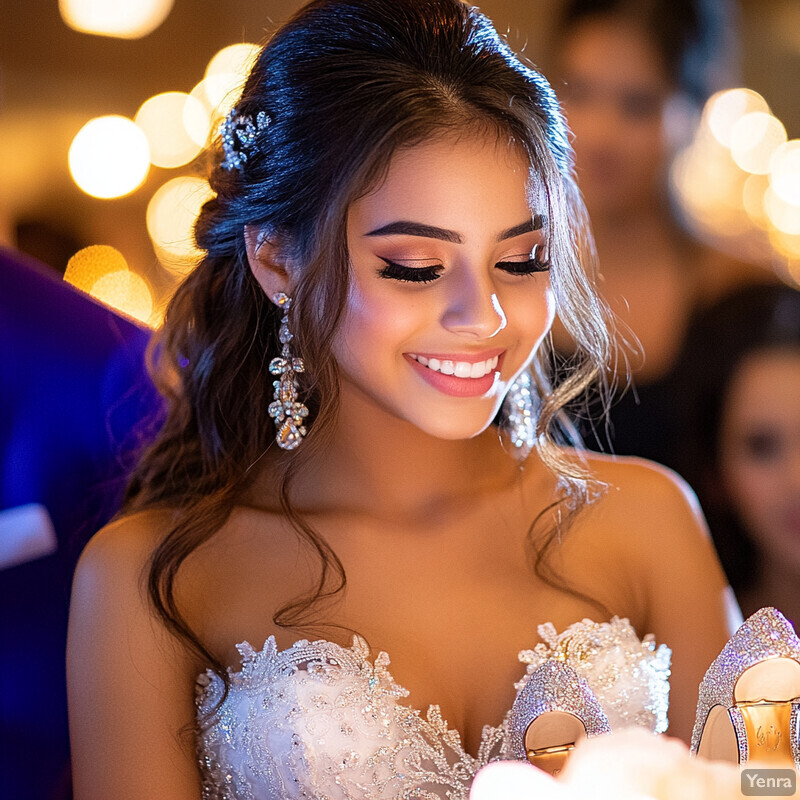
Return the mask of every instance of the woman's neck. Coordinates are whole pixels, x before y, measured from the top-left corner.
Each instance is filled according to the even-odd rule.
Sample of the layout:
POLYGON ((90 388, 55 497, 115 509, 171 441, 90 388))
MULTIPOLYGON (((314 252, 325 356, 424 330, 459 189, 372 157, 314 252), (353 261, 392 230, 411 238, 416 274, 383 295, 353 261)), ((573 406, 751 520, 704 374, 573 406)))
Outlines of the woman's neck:
POLYGON ((497 429, 491 426, 472 439, 444 440, 426 433, 411 423, 392 414, 357 392, 343 390, 337 421, 330 440, 321 452, 315 453, 293 482, 291 494, 296 507, 309 513, 343 511, 398 518, 413 518, 430 514, 447 506, 467 502, 481 494, 520 479, 520 468, 501 442, 497 429))

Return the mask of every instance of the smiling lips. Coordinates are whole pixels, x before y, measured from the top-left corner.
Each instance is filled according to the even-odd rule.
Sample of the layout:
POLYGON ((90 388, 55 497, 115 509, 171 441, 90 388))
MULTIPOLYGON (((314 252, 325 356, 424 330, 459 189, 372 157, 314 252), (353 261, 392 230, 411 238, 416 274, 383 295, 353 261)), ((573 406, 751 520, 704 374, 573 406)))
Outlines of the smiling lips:
POLYGON ((407 357, 415 371, 428 383, 440 391, 448 395, 465 397, 485 395, 492 388, 502 352, 496 353, 480 360, 441 356, 425 356, 420 354, 408 353, 407 357))

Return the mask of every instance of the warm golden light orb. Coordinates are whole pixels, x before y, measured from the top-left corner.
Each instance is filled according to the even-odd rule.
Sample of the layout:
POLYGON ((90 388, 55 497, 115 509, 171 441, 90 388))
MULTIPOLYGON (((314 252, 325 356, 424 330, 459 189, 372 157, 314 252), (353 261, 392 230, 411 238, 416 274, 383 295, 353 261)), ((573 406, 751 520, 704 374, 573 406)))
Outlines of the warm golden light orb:
POLYGON ((100 278, 109 273, 128 270, 128 265, 122 253, 112 246, 98 244, 81 249, 70 258, 64 274, 64 280, 84 292, 90 293, 92 287, 100 278))
POLYGON ((800 235, 800 205, 789 203, 771 187, 765 192, 764 201, 764 207, 771 224, 780 231, 793 236, 800 235))
POLYGON ((800 139, 792 139, 776 149, 770 161, 770 181, 772 189, 783 201, 800 207, 800 139))
POLYGON ((94 283, 89 292, 94 298, 118 311, 144 323, 148 323, 153 311, 153 300, 149 287, 142 277, 129 270, 110 272, 102 276, 94 283))
POLYGON ((83 191, 92 196, 105 199, 125 196, 132 192, 142 184, 148 173, 150 165, 150 154, 147 138, 141 129, 130 119, 115 115, 94 118, 86 123, 75 136, 70 147, 68 158, 70 172, 75 182, 83 191))
POLYGON ((73 29, 83 33, 120 38, 133 39, 140 38, 152 32, 163 22, 173 7, 174 0, 59 0, 59 11, 64 22, 73 29))
POLYGON ((204 78, 204 86, 210 105, 219 111, 221 116, 225 116, 236 102, 246 79, 261 49, 257 44, 241 43, 227 46, 214 55, 208 64, 204 78))
POLYGON ((150 151, 150 160, 153 165, 165 168, 173 168, 181 166, 193 160, 199 153, 202 148, 202 143, 198 143, 186 128, 185 120, 189 119, 196 129, 202 126, 205 119, 205 130, 209 128, 208 114, 200 101, 186 93, 173 91, 155 95, 144 102, 137 112, 134 121, 144 132, 148 140, 150 151))
POLYGON ((770 170, 771 159, 776 150, 787 141, 786 131, 779 119, 764 111, 754 111, 743 116, 732 127, 730 137, 731 154, 736 164, 744 171, 755 174, 767 174, 770 170))
POLYGON ((168 269, 179 274, 187 274, 195 265, 203 253, 195 245, 193 235, 194 225, 203 204, 214 196, 208 182, 200 178, 184 176, 172 179, 158 189, 148 205, 146 219, 148 232, 160 261, 168 269))
POLYGON ((703 122, 711 132, 718 142, 725 146, 730 147, 731 130, 738 120, 748 113, 756 111, 769 112, 769 107, 763 97, 754 91, 743 88, 735 88, 715 93, 706 103, 703 114, 703 122))

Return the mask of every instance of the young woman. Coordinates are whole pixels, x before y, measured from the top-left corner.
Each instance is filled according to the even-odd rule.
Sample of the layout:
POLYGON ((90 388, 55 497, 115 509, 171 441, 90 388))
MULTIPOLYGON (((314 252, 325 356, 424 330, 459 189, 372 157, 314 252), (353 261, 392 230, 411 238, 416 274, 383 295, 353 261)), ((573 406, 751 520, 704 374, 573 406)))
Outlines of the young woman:
POLYGON ((515 655, 537 643, 537 626, 549 620, 558 631, 587 616, 602 622, 616 614, 673 647, 671 730, 686 737, 692 724, 699 678, 728 635, 725 582, 690 491, 657 465, 585 455, 558 442, 564 407, 604 369, 609 347, 602 308, 575 254, 586 233, 563 120, 548 82, 509 50, 482 14, 455 0, 319 0, 305 7, 268 41, 223 131, 211 180, 217 195, 202 211, 196 237, 207 256, 175 295, 155 347, 156 375, 169 404, 165 423, 132 478, 123 515, 96 535, 81 559, 74 583, 68 662, 76 798, 188 798, 205 797, 440 797, 465 797, 471 774, 500 738, 522 669, 515 655), (548 332, 557 309, 584 357, 555 390, 548 383, 548 332))

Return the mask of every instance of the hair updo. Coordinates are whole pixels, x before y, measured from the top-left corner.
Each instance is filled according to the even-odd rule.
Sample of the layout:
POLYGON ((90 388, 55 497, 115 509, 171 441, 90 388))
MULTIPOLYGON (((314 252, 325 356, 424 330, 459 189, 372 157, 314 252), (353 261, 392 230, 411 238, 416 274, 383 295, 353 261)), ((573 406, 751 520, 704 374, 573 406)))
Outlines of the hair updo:
POLYGON ((267 412, 273 385, 266 365, 280 350, 277 337, 280 312, 264 294, 247 264, 244 225, 261 226, 286 244, 301 267, 290 315, 296 350, 306 363, 301 398, 310 409, 309 433, 302 447, 282 457, 275 478, 283 512, 320 555, 322 566, 315 595, 278 611, 276 624, 300 625, 315 600, 334 593, 345 584, 341 564, 322 538, 292 508, 288 491, 293 474, 324 442, 337 413, 338 372, 328 346, 342 316, 349 287, 346 217, 351 204, 381 181, 396 150, 445 134, 477 132, 516 144, 531 163, 531 200, 545 216, 552 284, 560 316, 584 357, 554 391, 549 380, 549 351, 542 347, 531 369, 540 399, 537 448, 544 461, 562 478, 566 498, 577 508, 589 485, 581 465, 558 445, 568 427, 562 409, 591 383, 608 359, 609 340, 604 309, 579 262, 578 252, 591 253, 584 210, 572 176, 572 155, 558 101, 545 78, 513 53, 481 12, 456 0, 317 0, 305 6, 267 41, 246 83, 235 111, 254 120, 263 111, 270 125, 258 130, 241 169, 225 168, 219 142, 212 154, 211 186, 217 195, 205 205, 196 226, 196 238, 206 257, 175 293, 153 349, 154 373, 167 400, 166 419, 129 483, 126 511, 158 506, 175 510, 175 524, 153 556, 149 577, 150 598, 164 622, 222 674, 222 667, 188 628, 173 597, 174 577, 186 556, 221 527, 248 484, 252 470, 275 437, 267 412))

